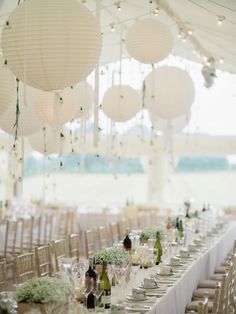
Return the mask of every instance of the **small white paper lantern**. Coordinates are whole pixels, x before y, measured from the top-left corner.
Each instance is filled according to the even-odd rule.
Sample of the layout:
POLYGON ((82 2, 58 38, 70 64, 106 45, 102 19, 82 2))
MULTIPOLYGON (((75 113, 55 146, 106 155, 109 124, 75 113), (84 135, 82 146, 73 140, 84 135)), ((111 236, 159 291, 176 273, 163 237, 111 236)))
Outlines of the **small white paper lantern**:
POLYGON ((29 85, 39 89, 47 91, 54 90, 60 90, 73 85, 85 79, 94 68, 98 64, 101 52, 101 38, 100 29, 98 21, 88 9, 82 4, 75 0, 27 0, 18 6, 10 15, 2 33, 2 45, 3 55, 9 67, 15 76, 29 85))
POLYGON ((151 121, 154 128, 155 129, 164 133, 165 134, 170 133, 174 134, 179 133, 186 127, 189 121, 190 117, 190 113, 185 115, 184 115, 171 120, 168 120, 155 117, 151 117, 151 121))
POLYGON ((83 117, 87 119, 91 116, 92 112, 92 109, 94 101, 94 93, 92 87, 89 83, 85 82, 81 82, 76 86, 74 88, 77 98, 77 104, 78 108, 76 116, 77 118, 81 118, 83 117))
MULTIPOLYGON (((27 136, 32 134, 36 132, 42 128, 44 124, 38 117, 35 112, 34 106, 35 98, 37 98, 39 91, 33 88, 29 87, 26 88, 27 98, 27 105, 24 104, 23 84, 19 82, 19 109, 20 111, 18 123, 19 124, 18 131, 18 136, 27 136)), ((9 134, 15 135, 15 129, 14 125, 16 121, 16 92, 13 101, 9 107, 0 117, 0 128, 9 134)))
POLYGON ((147 63, 151 64, 156 63, 162 60, 168 56, 171 51, 173 47, 173 37, 169 27, 162 23, 154 19, 144 19, 137 22, 128 30, 126 38, 126 44, 127 50, 131 57, 132 57, 143 63, 147 63))
POLYGON ((103 111, 108 117, 117 122, 124 122, 132 118, 140 111, 141 107, 141 101, 139 93, 134 89, 127 85, 121 85, 117 86, 113 86, 107 90, 104 96, 102 106, 103 111))
POLYGON ((67 89, 60 93, 44 92, 40 94, 40 95, 36 102, 35 109, 36 113, 40 119, 44 124, 48 124, 54 126, 59 126, 64 124, 71 120, 76 116, 78 108, 76 102, 76 95, 74 89, 67 89))
POLYGON ((0 60, 0 115, 5 112, 12 102, 15 94, 16 92, 16 88, 15 79, 11 72, 7 68, 3 63, 3 59, 1 57, 0 60))
POLYGON ((179 68, 171 66, 164 66, 154 70, 148 74, 145 80, 145 105, 152 115, 159 117, 163 119, 173 119, 182 115, 189 111, 194 100, 195 94, 195 90, 193 82, 191 78, 187 72, 179 68))
POLYGON ((62 128, 61 132, 57 129, 46 125, 45 130, 42 129, 38 132, 28 137, 29 142, 33 150, 45 155, 56 154, 64 153, 68 150, 69 146, 69 132, 68 128, 64 127, 62 128), (64 137, 65 138, 62 138, 60 133, 62 133, 64 137))

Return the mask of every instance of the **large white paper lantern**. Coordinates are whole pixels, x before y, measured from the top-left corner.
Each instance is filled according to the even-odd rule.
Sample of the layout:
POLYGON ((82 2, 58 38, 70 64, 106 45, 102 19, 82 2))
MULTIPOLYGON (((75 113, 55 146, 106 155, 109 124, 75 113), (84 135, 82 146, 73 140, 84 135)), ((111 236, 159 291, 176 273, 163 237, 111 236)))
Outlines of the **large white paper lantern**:
POLYGON ((3 59, 1 57, 0 60, 0 115, 5 112, 12 102, 15 94, 16 92, 16 88, 15 79, 11 72, 7 68, 3 63, 3 59))
POLYGON ((132 118, 140 111, 141 107, 141 101, 139 93, 134 89, 127 85, 120 85, 118 86, 113 86, 107 90, 105 94, 103 99, 102 106, 103 111, 108 117, 117 122, 124 122, 132 118))
POLYGON ((131 57, 132 57, 143 63, 148 63, 152 64, 160 61, 167 57, 171 51, 173 47, 173 37, 169 27, 162 23, 154 19, 144 19, 137 22, 128 30, 126 38, 126 44, 127 50, 131 57))
POLYGON ((62 93, 42 92, 36 101, 35 111, 44 124, 48 124, 54 126, 59 126, 64 124, 71 120, 76 116, 78 108, 76 102, 76 95, 74 89, 65 89, 62 93))
MULTIPOLYGON (((27 136, 32 134, 36 132, 42 128, 44 124, 35 113, 34 104, 36 98, 38 97, 39 91, 31 87, 26 87, 26 92, 27 104, 24 103, 24 98, 23 85, 21 82, 19 85, 19 109, 20 111, 18 123, 19 127, 18 128, 18 136, 27 136)), ((15 93, 13 101, 9 107, 0 117, 0 128, 9 134, 15 135, 15 129, 14 125, 16 120, 16 95, 15 93)))
POLYGON ((190 113, 181 116, 174 119, 168 120, 155 117, 150 117, 151 119, 152 124, 154 128, 155 129, 165 134, 170 133, 175 134, 181 132, 187 125, 189 121, 190 117, 190 113))
POLYGON ((100 29, 98 21, 88 9, 78 1, 74 0, 27 0, 18 6, 10 15, 2 33, 2 45, 3 55, 7 62, 8 66, 15 75, 17 77, 29 85, 45 91, 56 90, 60 90, 73 85, 85 79, 98 63, 101 52, 101 38, 100 29))
POLYGON ((154 70, 148 74, 145 80, 145 105, 152 115, 165 119, 173 119, 184 114, 188 112, 194 100, 195 94, 195 90, 193 82, 189 74, 185 71, 179 68, 171 66, 164 66, 154 70))
POLYGON ((44 155, 57 154, 65 153, 68 149, 70 140, 69 139, 70 137, 68 128, 64 127, 63 127, 61 131, 59 129, 51 127, 52 126, 46 126, 44 130, 42 129, 38 132, 28 137, 29 142, 32 149, 44 155), (62 138, 61 134, 62 132, 63 136, 62 138))
POLYGON ((78 108, 76 116, 77 118, 81 118, 83 117, 86 119, 90 117, 92 113, 92 111, 94 100, 94 94, 92 86, 89 83, 85 82, 81 82, 76 86, 74 87, 75 93, 76 91, 77 100, 77 104, 78 108))

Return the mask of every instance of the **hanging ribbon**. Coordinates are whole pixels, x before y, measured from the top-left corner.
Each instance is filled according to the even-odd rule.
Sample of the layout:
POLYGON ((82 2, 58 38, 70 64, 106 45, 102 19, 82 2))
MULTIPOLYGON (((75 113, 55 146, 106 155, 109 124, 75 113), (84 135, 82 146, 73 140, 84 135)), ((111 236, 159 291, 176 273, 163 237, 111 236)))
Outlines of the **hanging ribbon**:
MULTIPOLYGON (((97 147, 99 138, 98 138, 99 120, 99 65, 97 65, 95 69, 95 92, 94 111, 94 143, 93 141, 94 147, 97 147)), ((99 24, 100 26, 100 0, 96 0, 96 16, 99 24)))

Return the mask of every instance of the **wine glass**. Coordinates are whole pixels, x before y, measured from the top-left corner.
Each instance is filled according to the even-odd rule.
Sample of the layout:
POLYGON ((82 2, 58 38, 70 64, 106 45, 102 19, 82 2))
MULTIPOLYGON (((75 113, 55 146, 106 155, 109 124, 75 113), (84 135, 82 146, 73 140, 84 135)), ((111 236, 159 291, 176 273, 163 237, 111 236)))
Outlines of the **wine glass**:
POLYGON ((91 292, 93 288, 93 278, 86 278, 83 283, 82 288, 81 290, 84 296, 84 306, 86 310, 87 308, 87 300, 88 296, 91 292))
POLYGON ((112 280, 114 276, 115 273, 114 266, 113 264, 107 264, 107 273, 110 284, 112 285, 112 280))
POLYGON ((95 297, 95 310, 96 312, 99 306, 98 302, 101 297, 103 293, 104 289, 103 281, 99 280, 100 279, 96 280, 92 279, 92 292, 95 297))

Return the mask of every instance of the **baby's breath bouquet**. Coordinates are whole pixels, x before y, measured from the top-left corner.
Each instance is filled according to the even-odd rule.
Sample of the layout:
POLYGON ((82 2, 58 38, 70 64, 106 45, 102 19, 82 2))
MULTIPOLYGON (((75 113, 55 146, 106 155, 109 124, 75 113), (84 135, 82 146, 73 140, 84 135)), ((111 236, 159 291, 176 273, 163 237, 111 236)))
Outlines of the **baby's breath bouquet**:
POLYGON ((104 261, 108 263, 109 264, 114 264, 118 265, 124 262, 129 260, 130 256, 130 255, 127 251, 122 248, 114 247, 110 247, 112 248, 108 248, 98 251, 95 255, 95 260, 96 264, 102 264, 104 261))
POLYGON ((36 303, 43 303, 41 304, 57 302, 66 303, 70 295, 72 295, 73 291, 71 283, 68 280, 48 277, 44 277, 40 278, 34 278, 29 280, 18 287, 17 288, 15 294, 17 302, 36 303))
POLYGON ((143 229, 141 232, 140 237, 140 241, 147 241, 149 239, 154 239, 156 238, 156 234, 157 230, 156 228, 145 228, 147 229, 143 229))

